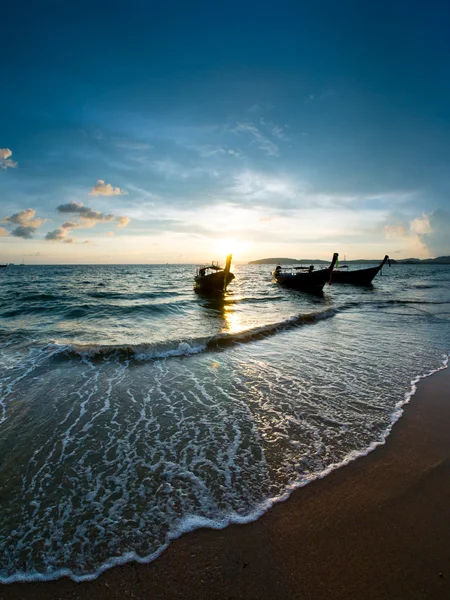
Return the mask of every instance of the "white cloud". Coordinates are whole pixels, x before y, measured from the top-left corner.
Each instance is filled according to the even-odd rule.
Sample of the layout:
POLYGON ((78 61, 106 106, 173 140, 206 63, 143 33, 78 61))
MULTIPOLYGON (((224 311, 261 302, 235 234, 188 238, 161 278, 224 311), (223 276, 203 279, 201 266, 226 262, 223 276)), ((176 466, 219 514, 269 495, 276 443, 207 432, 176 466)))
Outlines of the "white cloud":
POLYGON ((419 230, 418 234, 420 238, 429 250, 432 256, 450 255, 450 213, 442 209, 438 209, 428 215, 423 215, 422 219, 422 223, 415 223, 415 227, 419 230))
POLYGON ((9 158, 12 156, 12 151, 8 148, 0 148, 0 166, 4 171, 8 168, 16 168, 18 164, 18 163, 9 158))
POLYGON ((239 159, 243 157, 243 153, 239 150, 232 149, 227 146, 198 145, 196 145, 191 147, 197 151, 199 155, 203 158, 207 158, 218 155, 225 156, 229 155, 239 159))
POLYGON ((105 180, 98 180, 96 185, 92 187, 91 191, 89 195, 94 196, 105 195, 103 196, 125 195, 129 194, 124 190, 122 190, 118 187, 114 187, 110 184, 105 184, 105 180))
POLYGON ((170 160, 159 160, 152 163, 152 168, 157 172, 168 178, 185 180, 197 177, 202 177, 209 176, 207 177, 217 178, 220 174, 219 170, 213 168, 193 167, 185 166, 170 160))
POLYGON ((265 200, 278 197, 282 197, 291 200, 297 197, 298 191, 297 186, 290 180, 275 176, 270 176, 250 170, 245 170, 234 177, 234 185, 232 188, 232 192, 252 200, 265 200))
POLYGON ((273 136, 277 137, 278 139, 286 141, 290 138, 286 135, 285 131, 285 127, 277 126, 279 125, 274 125, 271 131, 273 136))
POLYGON ((387 239, 393 239, 407 235, 408 232, 404 225, 385 225, 384 228, 385 235, 387 239))
POLYGON ((426 233, 431 233, 432 229, 430 224, 430 220, 429 215, 423 214, 422 216, 415 219, 410 223, 410 230, 412 234, 422 235, 426 233))
POLYGON ((279 156, 279 147, 265 135, 252 123, 246 122, 248 123, 238 123, 232 131, 237 134, 246 133, 250 135, 259 148, 267 154, 273 156, 279 156))

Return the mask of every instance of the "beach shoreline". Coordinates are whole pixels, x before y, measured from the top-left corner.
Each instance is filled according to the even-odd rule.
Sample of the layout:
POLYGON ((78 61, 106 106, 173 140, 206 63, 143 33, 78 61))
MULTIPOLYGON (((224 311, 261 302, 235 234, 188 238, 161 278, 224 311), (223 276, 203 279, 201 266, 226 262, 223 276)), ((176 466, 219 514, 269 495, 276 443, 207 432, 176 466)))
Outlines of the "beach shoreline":
POLYGON ((448 434, 450 427, 450 369, 445 369, 418 383, 416 393, 384 444, 371 453, 294 492, 287 501, 277 504, 255 522, 244 525, 232 525, 223 530, 197 530, 174 541, 160 557, 150 564, 131 563, 111 569, 92 582, 76 583, 66 577, 56 581, 0 585, 0 600, 33 599, 37 600, 105 598, 223 598, 382 599, 446 598, 450 597, 450 442, 448 434))

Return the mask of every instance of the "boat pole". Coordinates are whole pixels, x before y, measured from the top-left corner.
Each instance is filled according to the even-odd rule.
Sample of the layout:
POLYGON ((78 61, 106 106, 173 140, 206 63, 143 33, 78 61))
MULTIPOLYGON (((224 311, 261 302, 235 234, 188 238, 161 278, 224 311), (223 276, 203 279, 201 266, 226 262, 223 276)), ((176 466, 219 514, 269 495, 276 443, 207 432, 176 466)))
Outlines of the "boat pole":
POLYGON ((231 268, 232 254, 229 254, 226 258, 226 262, 224 270, 223 290, 224 293, 226 291, 228 276, 231 268))

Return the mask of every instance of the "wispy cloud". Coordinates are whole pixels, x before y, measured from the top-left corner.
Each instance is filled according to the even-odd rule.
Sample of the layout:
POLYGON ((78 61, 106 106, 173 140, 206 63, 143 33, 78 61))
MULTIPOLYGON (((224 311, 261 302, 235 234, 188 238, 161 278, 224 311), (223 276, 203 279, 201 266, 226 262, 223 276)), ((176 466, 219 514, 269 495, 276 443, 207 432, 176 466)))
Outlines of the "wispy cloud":
POLYGON ((227 146, 200 145, 195 145, 191 147, 197 151, 199 155, 203 158, 207 158, 220 155, 223 156, 232 156, 239 159, 245 156, 240 150, 236 150, 227 146))
POLYGON ((245 123, 238 123, 232 131, 237 134, 249 134, 253 139, 259 148, 267 154, 273 156, 279 156, 279 148, 277 144, 271 140, 263 133, 253 123, 247 122, 245 123))
POLYGON ((277 138, 284 141, 288 141, 290 139, 289 138, 285 132, 287 128, 276 125, 274 125, 271 130, 272 135, 277 138))
POLYGON ((18 164, 17 162, 9 158, 12 156, 12 151, 8 148, 0 148, 0 166, 3 170, 7 170, 9 168, 16 168, 18 164))
POLYGON ((153 170, 167 178, 185 180, 197 177, 202 177, 209 176, 207 177, 217 178, 220 174, 219 170, 215 168, 197 167, 191 167, 169 160, 157 160, 152 165, 153 170))
POLYGON ((272 199, 281 197, 287 199, 292 200, 296 198, 299 192, 298 186, 293 182, 287 178, 275 176, 271 176, 251 170, 245 170, 234 177, 234 183, 231 189, 233 193, 239 196, 243 196, 254 201, 272 199))
POLYGON ((120 187, 114 187, 110 184, 105 184, 105 180, 98 180, 96 185, 93 186, 89 195, 93 196, 97 196, 101 195, 105 196, 126 195, 128 194, 128 192, 119 188, 120 187))

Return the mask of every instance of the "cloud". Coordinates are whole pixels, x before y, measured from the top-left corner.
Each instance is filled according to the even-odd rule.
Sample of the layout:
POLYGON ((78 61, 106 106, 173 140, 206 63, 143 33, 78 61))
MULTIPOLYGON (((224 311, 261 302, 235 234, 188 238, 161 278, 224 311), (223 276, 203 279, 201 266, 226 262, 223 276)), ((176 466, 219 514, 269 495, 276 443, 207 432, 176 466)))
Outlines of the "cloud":
POLYGON ((24 238, 25 239, 29 239, 33 238, 33 234, 35 233, 35 229, 34 227, 26 226, 19 226, 12 230, 10 235, 16 237, 24 238))
POLYGON ((203 158, 207 158, 220 155, 225 156, 229 155, 239 159, 243 157, 243 153, 239 150, 235 150, 226 146, 199 145, 195 145, 191 147, 197 151, 199 155, 203 158))
POLYGON ((66 221, 57 229, 47 234, 46 239, 51 240, 67 241, 69 233, 72 229, 89 228, 93 227, 98 223, 110 223, 116 221, 118 227, 126 227, 130 221, 130 218, 126 216, 117 216, 100 212, 87 206, 80 202, 72 201, 72 202, 58 206, 57 209, 59 213, 78 215, 79 221, 66 221))
POLYGON ((130 220, 130 218, 126 216, 120 216, 122 217, 117 217, 118 224, 117 227, 125 227, 129 224, 130 220))
POLYGON ((96 185, 92 187, 91 191, 89 195, 94 196, 105 195, 103 196, 125 195, 129 194, 124 190, 122 190, 118 187, 114 187, 110 184, 105 184, 105 180, 98 180, 96 185))
POLYGON ((179 179, 184 180, 202 177, 218 178, 220 176, 220 172, 218 169, 214 168, 194 167, 182 165, 171 160, 158 160, 153 162, 151 166, 154 171, 169 179, 179 179))
POLYGON ((285 127, 281 127, 277 125, 273 126, 271 131, 273 136, 276 137, 281 140, 285 141, 289 140, 289 138, 285 133, 285 127))
POLYGON ((288 179, 282 177, 272 176, 250 170, 245 170, 234 177, 234 184, 231 189, 232 192, 239 196, 252 201, 272 200, 277 199, 277 202, 281 198, 291 201, 297 198, 299 191, 298 186, 288 179))
POLYGON ((45 237, 46 240, 57 241, 65 241, 67 238, 68 234, 70 230, 61 227, 47 233, 45 237))
MULTIPOLYGON (((384 230, 386 238, 391 239, 398 239, 408 246, 409 252, 414 251, 414 256, 425 251, 431 256, 450 255, 450 243, 449 239, 450 223, 450 214, 443 210, 437 210, 429 214, 425 213, 418 217, 412 220, 407 224, 385 225, 384 230)), ((408 255, 413 256, 410 252, 408 255)))
POLYGON ((0 221, 3 222, 19 225, 27 226, 36 229, 42 225, 46 221, 40 218, 36 218, 36 212, 34 209, 28 208, 12 215, 0 221))
POLYGON ((10 159, 12 155, 12 151, 8 148, 0 148, 0 166, 4 171, 8 168, 16 168, 18 164, 18 163, 10 159))
POLYGON ((35 231, 47 220, 37 217, 35 209, 28 208, 3 219, 0 221, 11 225, 15 225, 19 226, 11 230, 10 235, 16 237, 20 237, 26 239, 32 238, 35 231))
POLYGON ((415 219, 410 223, 410 229, 411 233, 416 234, 420 236, 424 234, 431 233, 432 231, 429 215, 423 214, 422 216, 415 219))
POLYGON ((96 210, 90 208, 86 206, 80 202, 72 201, 72 202, 58 206, 57 209, 59 213, 78 214, 83 220, 100 221, 106 222, 115 220, 115 216, 111 214, 106 214, 96 210))
POLYGON ((386 225, 384 228, 385 233, 385 237, 388 239, 392 239, 398 237, 405 236, 408 232, 404 225, 386 225))
POLYGON ((3 237, 9 235, 9 231, 6 229, 2 227, 0 227, 0 237, 3 237))
MULTIPOLYGON (((438 209, 428 215, 424 216, 426 219, 428 227, 425 231, 421 232, 419 231, 418 235, 429 250, 432 256, 450 255, 450 239, 449 235, 450 229, 450 213, 442 209, 438 209)), ((416 228, 418 225, 416 222, 416 228)))
POLYGON ((252 123, 238 123, 232 131, 237 134, 246 133, 250 134, 257 145, 257 146, 267 154, 273 156, 279 156, 279 148, 277 144, 276 144, 267 137, 252 123))

